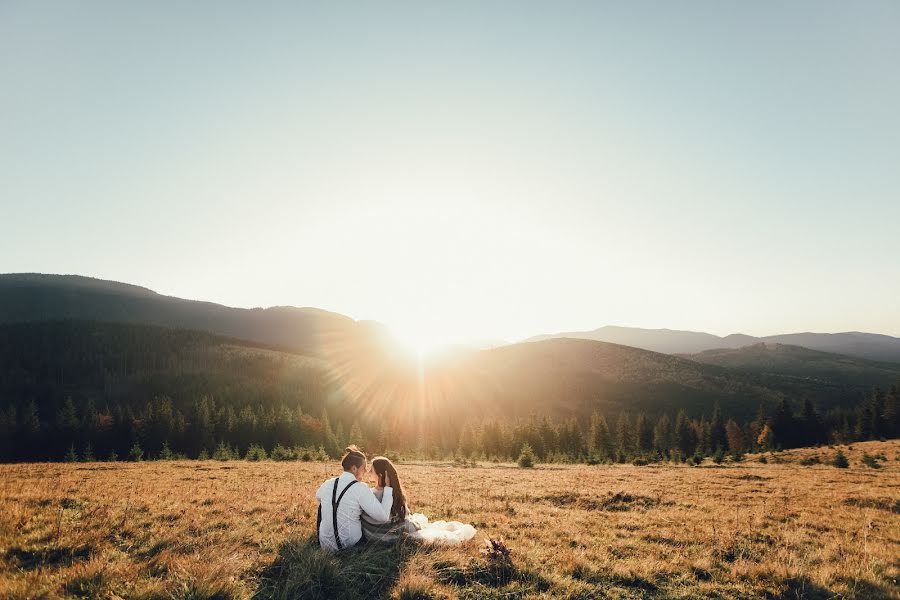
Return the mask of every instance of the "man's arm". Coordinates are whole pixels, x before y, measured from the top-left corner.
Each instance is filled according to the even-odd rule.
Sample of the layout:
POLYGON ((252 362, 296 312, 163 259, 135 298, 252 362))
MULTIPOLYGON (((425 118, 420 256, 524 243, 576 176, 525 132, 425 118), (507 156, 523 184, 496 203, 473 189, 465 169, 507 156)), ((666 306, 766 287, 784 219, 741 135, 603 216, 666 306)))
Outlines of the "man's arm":
POLYGON ((316 497, 319 502, 324 504, 328 497, 326 492, 327 484, 332 483, 333 486, 333 478, 320 485, 316 492, 316 497))
POLYGON ((374 521, 380 523, 388 523, 390 520, 390 512, 392 505, 392 487, 383 487, 383 496, 381 502, 379 503, 373 492, 369 487, 364 485, 359 495, 359 503, 362 511, 374 521))

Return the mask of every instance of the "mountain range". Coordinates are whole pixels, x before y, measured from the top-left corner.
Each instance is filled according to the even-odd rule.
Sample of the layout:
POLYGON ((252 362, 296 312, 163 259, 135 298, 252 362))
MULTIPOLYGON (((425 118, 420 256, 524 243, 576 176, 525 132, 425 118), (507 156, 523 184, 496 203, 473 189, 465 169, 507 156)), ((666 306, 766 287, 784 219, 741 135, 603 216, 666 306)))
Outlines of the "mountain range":
MULTIPOLYGON (((254 341, 308 354, 317 354, 336 337, 351 337, 357 335, 386 334, 386 330, 376 322, 354 320, 349 317, 317 308, 288 306, 246 309, 229 307, 210 302, 183 299, 159 294, 149 289, 134 285, 74 275, 26 274, 0 274, 0 323, 7 323, 62 319, 77 319, 146 324, 206 331, 224 336, 254 341)), ((831 333, 795 333, 758 337, 742 334, 734 334, 722 337, 703 332, 606 326, 590 331, 578 331, 534 336, 524 341, 530 342, 558 338, 574 338, 607 342, 667 354, 690 355, 710 350, 735 349, 762 343, 797 346, 819 351, 878 361, 900 362, 900 338, 878 334, 857 332, 831 333)), ((493 342, 480 347, 498 346, 493 342)))
POLYGON ((70 319, 143 324, 204 331, 223 336, 262 343, 312 355, 322 354, 324 345, 335 339, 365 334, 376 325, 370 322, 358 322, 346 316, 316 308, 279 307, 246 309, 229 307, 209 302, 189 300, 162 295, 146 288, 128 284, 74 275, 0 274, 0 323, 11 323, 70 319))
MULTIPOLYGON (((228 382, 237 374, 222 366, 242 358, 240 383, 222 383, 218 395, 235 394, 234 403, 249 402, 280 380, 283 395, 300 381, 316 380, 304 403, 314 412, 327 405, 338 413, 349 414, 350 405, 339 406, 341 396, 368 402, 371 412, 391 411, 400 395, 413 396, 421 390, 417 372, 395 360, 386 341, 390 335, 383 326, 318 309, 285 307, 245 309, 165 296, 139 286, 70 275, 0 274, 0 369, 9 375, 0 395, 14 401, 45 394, 48 406, 58 406, 65 394, 95 397, 98 404, 118 394, 120 400, 166 393, 186 403, 212 381, 228 382), (102 340, 116 340, 146 366, 138 378, 126 364, 111 381, 108 371, 118 355, 102 340), (79 371, 85 369, 82 382, 64 380, 41 383, 42 373, 79 371), (78 353, 98 357, 91 367, 78 366, 78 353), (190 380, 180 371, 185 360, 193 369, 190 380), (215 337, 195 337, 179 332, 202 331, 215 337), (278 365, 302 364, 295 373, 278 365), (177 350, 189 340, 193 350, 177 350), (296 364, 296 356, 313 360, 296 364), (160 332, 160 326, 172 331, 172 336, 160 332), (31 351, 26 361, 22 347, 31 351)), ((460 418, 477 414, 522 417, 532 414, 587 415, 596 409, 611 414, 623 409, 653 413, 686 410, 695 415, 708 414, 716 401, 734 417, 750 418, 760 404, 775 404, 779 399, 813 397, 822 409, 856 402, 875 385, 885 387, 900 381, 900 363, 885 360, 897 338, 859 334, 772 336, 822 345, 832 339, 837 348, 880 356, 881 360, 838 354, 745 336, 721 338, 703 333, 606 327, 586 334, 566 334, 479 351, 459 351, 443 364, 428 366, 426 385, 432 408, 460 418), (707 348, 725 342, 742 347, 707 348)))
POLYGON ((756 337, 743 334, 733 334, 722 337, 707 333, 666 329, 648 329, 612 326, 607 326, 589 331, 578 331, 534 336, 525 341, 537 341, 556 338, 587 339, 614 343, 669 354, 693 354, 710 350, 725 349, 736 349, 760 343, 798 346, 814 350, 880 361, 900 362, 900 338, 879 334, 856 332, 830 333, 815 333, 807 332, 756 337))

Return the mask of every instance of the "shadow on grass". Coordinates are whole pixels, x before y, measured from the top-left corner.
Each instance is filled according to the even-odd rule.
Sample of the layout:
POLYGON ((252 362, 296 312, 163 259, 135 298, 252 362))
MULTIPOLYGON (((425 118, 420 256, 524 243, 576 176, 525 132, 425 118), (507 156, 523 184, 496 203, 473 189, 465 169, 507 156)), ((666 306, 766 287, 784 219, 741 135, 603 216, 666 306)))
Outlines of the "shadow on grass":
POLYGON ((891 590, 866 581, 853 580, 845 583, 853 590, 850 596, 841 595, 830 589, 815 583, 804 577, 790 578, 783 581, 783 588, 777 594, 767 596, 773 600, 831 600, 845 597, 875 600, 895 598, 891 590))
POLYGON ((351 600, 387 598, 399 575, 401 567, 417 549, 418 544, 411 540, 405 540, 395 545, 365 544, 334 554, 320 549, 316 537, 312 536, 306 539, 289 540, 282 545, 275 561, 261 573, 259 587, 252 600, 321 600, 338 598, 351 600))

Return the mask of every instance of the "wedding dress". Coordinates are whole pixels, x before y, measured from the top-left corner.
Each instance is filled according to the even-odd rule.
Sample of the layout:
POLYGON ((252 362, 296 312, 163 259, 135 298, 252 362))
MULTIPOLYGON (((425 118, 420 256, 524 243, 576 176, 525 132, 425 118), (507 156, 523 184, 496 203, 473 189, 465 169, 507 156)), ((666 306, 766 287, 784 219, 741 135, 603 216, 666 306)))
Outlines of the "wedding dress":
POLYGON ((408 535, 413 538, 429 543, 435 543, 447 545, 456 545, 469 540, 475 536, 476 530, 472 525, 454 521, 442 521, 430 522, 426 516, 420 513, 414 513, 406 518, 417 526, 417 530, 408 535))
MULTIPOLYGON (((472 525, 454 521, 439 521, 431 522, 423 513, 408 514, 403 521, 385 524, 376 524, 370 521, 364 513, 362 517, 363 532, 367 540, 377 542, 392 543, 398 540, 401 535, 406 534, 411 538, 420 540, 424 542, 445 545, 456 545, 469 540, 475 536, 476 530, 472 525)), ((375 496, 380 500, 382 494, 382 490, 374 489, 375 496)))

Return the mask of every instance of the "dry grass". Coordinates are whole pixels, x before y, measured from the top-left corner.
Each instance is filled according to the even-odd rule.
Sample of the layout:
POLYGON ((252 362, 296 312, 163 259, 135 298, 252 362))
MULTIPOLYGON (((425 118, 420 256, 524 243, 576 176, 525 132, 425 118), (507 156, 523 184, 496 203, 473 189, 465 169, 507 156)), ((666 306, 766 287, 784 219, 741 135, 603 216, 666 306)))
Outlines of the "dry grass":
POLYGON ((847 451, 852 467, 840 470, 827 464, 835 449, 789 451, 763 465, 750 456, 744 463, 715 466, 543 466, 525 471, 506 464, 464 469, 435 464, 405 464, 400 467, 415 508, 433 518, 453 518, 474 523, 480 529, 475 541, 460 548, 425 548, 409 542, 393 548, 354 550, 338 558, 321 553, 310 541, 315 529, 314 489, 335 471, 335 465, 315 463, 181 462, 0 465, 0 598, 98 597, 103 598, 333 598, 338 597, 451 598, 897 598, 900 548, 900 441, 859 443, 847 451), (510 555, 481 553, 485 535, 503 539, 510 555), (860 464, 863 451, 888 457, 877 470, 860 464), (826 464, 801 467, 800 460, 818 453, 826 464))

